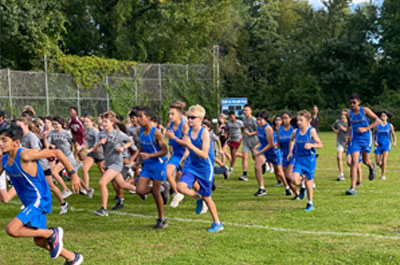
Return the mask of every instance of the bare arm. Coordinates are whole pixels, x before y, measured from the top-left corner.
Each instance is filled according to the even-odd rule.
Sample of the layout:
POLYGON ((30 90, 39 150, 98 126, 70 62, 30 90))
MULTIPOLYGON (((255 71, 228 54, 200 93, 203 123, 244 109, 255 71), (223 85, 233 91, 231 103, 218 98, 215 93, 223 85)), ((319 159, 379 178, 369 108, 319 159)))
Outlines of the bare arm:
POLYGON ((376 115, 376 114, 369 109, 370 108, 364 107, 364 112, 366 116, 372 120, 374 120, 374 122, 369 125, 370 126, 365 127, 360 131, 361 128, 359 128, 359 130, 360 132, 364 132, 376 127, 376 126, 382 122, 376 115))
POLYGON ((393 139, 393 146, 396 147, 397 143, 396 133, 395 132, 394 127, 391 123, 390 128, 391 126, 391 132, 393 139))
POLYGON ((289 160, 293 157, 293 153, 294 145, 295 137, 297 130, 297 129, 293 131, 290 141, 289 146, 288 160, 289 160))
POLYGON ((323 144, 318 135, 314 127, 310 132, 311 139, 315 141, 315 143, 306 143, 304 147, 306 148, 304 149, 319 148, 323 148, 323 144))
MULTIPOLYGON (((25 150, 21 152, 20 157, 22 160, 32 162, 39 159, 44 158, 56 157, 58 161, 60 161, 65 167, 68 172, 74 171, 72 166, 64 154, 58 149, 44 149, 40 151, 39 151, 32 149, 28 149, 30 150, 25 150)), ((71 179, 71 185, 74 192, 78 192, 79 190, 79 178, 76 172, 70 175, 71 179)))
POLYGON ((140 154, 143 160, 146 160, 150 158, 156 157, 160 157, 166 155, 168 152, 168 150, 164 140, 164 136, 160 131, 156 130, 154 134, 155 142, 159 145, 160 149, 158 152, 154 153, 145 153, 141 152, 140 154))
POLYGON ((272 148, 274 148, 273 137, 273 130, 271 126, 268 126, 265 130, 268 142, 268 145, 267 145, 262 149, 254 154, 256 155, 254 156, 258 156, 272 148))
POLYGON ((186 144, 187 148, 188 148, 193 151, 196 155, 204 159, 207 159, 210 145, 210 139, 209 134, 207 130, 203 130, 202 136, 202 143, 203 141, 202 149, 200 149, 193 145, 191 141, 189 136, 184 135, 184 140, 186 144))

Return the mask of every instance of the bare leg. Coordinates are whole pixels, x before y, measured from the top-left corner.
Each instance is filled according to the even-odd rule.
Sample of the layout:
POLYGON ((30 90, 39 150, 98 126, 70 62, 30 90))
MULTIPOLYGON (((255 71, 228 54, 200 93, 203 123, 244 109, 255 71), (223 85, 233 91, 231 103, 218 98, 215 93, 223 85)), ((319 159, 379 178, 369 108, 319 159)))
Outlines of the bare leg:
POLYGON ((313 201, 313 188, 312 186, 313 180, 309 180, 308 178, 305 178, 305 183, 307 192, 307 196, 309 201, 313 201))
POLYGON ((381 176, 385 176, 386 171, 386 167, 387 163, 388 152, 383 152, 382 157, 381 172, 381 176))
POLYGON ((186 195, 194 198, 197 199, 201 198, 201 197, 197 192, 192 189, 190 189, 188 188, 188 184, 183 182, 178 182, 178 185, 177 185, 179 192, 186 195))
POLYGON ((52 176, 45 176, 51 192, 55 195, 62 205, 64 203, 64 199, 63 199, 61 191, 58 188, 53 182, 52 176))
POLYGON ((82 172, 83 183, 86 190, 86 187, 89 187, 89 171, 92 166, 94 162, 94 159, 92 157, 86 156, 83 163, 82 172))
POLYGON ((237 148, 232 148, 231 146, 230 150, 231 152, 231 156, 230 167, 233 168, 234 168, 235 160, 236 160, 236 156, 237 148))
POLYGON ((242 163, 243 171, 246 172, 248 171, 248 154, 250 153, 246 152, 242 152, 242 163))
POLYGON ((167 180, 170 184, 171 188, 176 195, 178 192, 176 185, 175 177, 174 175, 176 168, 176 166, 171 164, 168 164, 167 167, 167 180))
POLYGON ((161 195, 161 181, 157 181, 155 180, 154 179, 153 184, 152 194, 155 200, 157 206, 158 214, 158 215, 160 219, 164 218, 164 202, 161 195))
POLYGON ((356 187, 356 183, 357 177, 356 179, 357 173, 357 169, 359 162, 359 157, 360 153, 359 152, 355 152, 351 154, 351 187, 354 188, 356 187))
POLYGON ((287 181, 281 165, 273 165, 274 169, 275 176, 280 179, 281 179, 284 184, 285 188, 288 187, 288 183, 287 181))
POLYGON ((255 160, 255 165, 254 163, 256 177, 259 185, 259 187, 264 187, 264 184, 262 170, 261 168, 262 166, 266 161, 266 160, 265 156, 261 154, 262 155, 257 156, 255 160))
POLYGON ((343 152, 342 151, 338 151, 337 154, 337 162, 340 176, 341 175, 343 174, 343 169, 342 156, 343 152))
POLYGON ((214 222, 219 222, 219 219, 216 206, 214 202, 211 197, 212 196, 205 197, 203 196, 202 198, 205 203, 207 204, 208 210, 209 210, 214 222))
POLYGON ((107 210, 108 194, 107 184, 111 181, 119 174, 121 174, 119 172, 112 169, 107 169, 107 170, 101 178, 99 182, 100 189, 102 202, 102 207, 107 210))
POLYGON ((59 172, 65 167, 61 164, 63 163, 58 162, 51 170, 53 176, 61 186, 63 190, 69 190, 61 176, 60 177, 59 172))

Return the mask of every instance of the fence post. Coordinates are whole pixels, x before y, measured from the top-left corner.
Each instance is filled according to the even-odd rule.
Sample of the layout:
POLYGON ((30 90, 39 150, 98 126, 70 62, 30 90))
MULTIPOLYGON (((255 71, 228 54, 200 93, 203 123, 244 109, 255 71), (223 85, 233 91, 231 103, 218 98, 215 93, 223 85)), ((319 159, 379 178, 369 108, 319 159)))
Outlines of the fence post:
MULTIPOLYGON (((107 90, 106 91, 107 107, 107 111, 111 110, 110 109, 110 105, 109 105, 110 103, 109 94, 107 90)), ((110 87, 109 86, 109 82, 108 75, 105 76, 106 86, 110 87)))
POLYGON ((81 112, 80 101, 80 94, 79 85, 77 85, 77 101, 78 115, 81 116, 81 112))
POLYGON ((45 86, 46 102, 46 115, 48 116, 50 115, 49 104, 49 92, 48 81, 48 77, 47 60, 47 55, 44 55, 44 60, 45 76, 45 86))
POLYGON ((160 99, 159 97, 160 103, 161 106, 162 94, 162 83, 161 68, 161 64, 158 64, 158 79, 159 87, 159 91, 160 99))
POLYGON ((135 105, 137 105, 138 96, 137 92, 138 94, 137 87, 137 70, 135 66, 134 73, 134 80, 135 84, 134 82, 135 92, 135 105))
POLYGON ((189 79, 189 66, 190 65, 186 64, 186 81, 190 80, 189 79))
POLYGON ((9 68, 7 69, 8 79, 8 83, 9 97, 9 101, 10 109, 12 112, 12 96, 11 81, 11 72, 9 68))

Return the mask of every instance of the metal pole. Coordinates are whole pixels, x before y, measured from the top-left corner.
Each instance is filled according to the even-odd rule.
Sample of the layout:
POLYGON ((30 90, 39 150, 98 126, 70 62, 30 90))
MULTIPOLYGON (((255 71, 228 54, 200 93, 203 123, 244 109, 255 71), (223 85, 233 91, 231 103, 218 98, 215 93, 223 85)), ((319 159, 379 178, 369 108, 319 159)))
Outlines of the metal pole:
POLYGON ((7 69, 8 71, 7 70, 8 76, 8 80, 9 96, 9 100, 10 110, 12 113, 12 96, 11 81, 11 72, 9 68, 7 69))
POLYGON ((80 92, 79 85, 77 85, 77 101, 78 115, 81 116, 81 112, 80 101, 80 92))
MULTIPOLYGON (((159 99, 160 101, 158 105, 159 105, 159 114, 161 114, 162 98, 162 83, 161 68, 161 64, 158 64, 158 73, 159 87, 159 91, 160 97, 159 99)), ((164 122, 161 119, 160 123, 164 122)))
POLYGON ((44 61, 45 75, 45 86, 46 102, 46 115, 48 116, 50 115, 49 104, 49 95, 48 78, 48 73, 47 60, 47 56, 45 53, 44 57, 44 61))
POLYGON ((186 64, 186 81, 190 80, 189 79, 189 66, 190 65, 186 64))
POLYGON ((213 78, 214 83, 217 93, 217 106, 218 108, 217 113, 221 112, 220 111, 221 106, 220 105, 220 92, 219 85, 220 87, 219 76, 219 45, 214 45, 213 48, 213 78))
MULTIPOLYGON (((110 100, 108 91, 106 90, 107 107, 107 111, 111 110, 110 109, 110 100)), ((109 86, 109 82, 108 75, 106 75, 106 86, 109 86)))
POLYGON ((137 70, 135 67, 134 72, 134 79, 135 85, 134 83, 135 91, 135 105, 137 105, 138 96, 137 92, 138 94, 137 87, 137 70))

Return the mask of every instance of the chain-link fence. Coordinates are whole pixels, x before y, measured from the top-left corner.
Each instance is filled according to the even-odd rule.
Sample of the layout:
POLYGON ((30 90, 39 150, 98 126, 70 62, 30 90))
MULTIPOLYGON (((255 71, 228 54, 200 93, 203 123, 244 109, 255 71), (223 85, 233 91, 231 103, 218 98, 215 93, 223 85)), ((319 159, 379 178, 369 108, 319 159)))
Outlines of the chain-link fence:
POLYGON ((73 76, 68 74, 37 72, 17 71, 6 69, 0 70, 0 109, 5 111, 8 116, 15 116, 20 113, 25 105, 31 105, 35 110, 37 116, 57 115, 66 116, 70 106, 76 106, 80 115, 96 115, 111 109, 120 113, 135 105, 147 105, 158 112, 165 97, 166 92, 172 83, 193 80, 202 83, 206 87, 212 86, 212 65, 175 65, 153 64, 138 64, 131 76, 106 76, 104 81, 91 88, 79 87, 74 80, 73 76))

